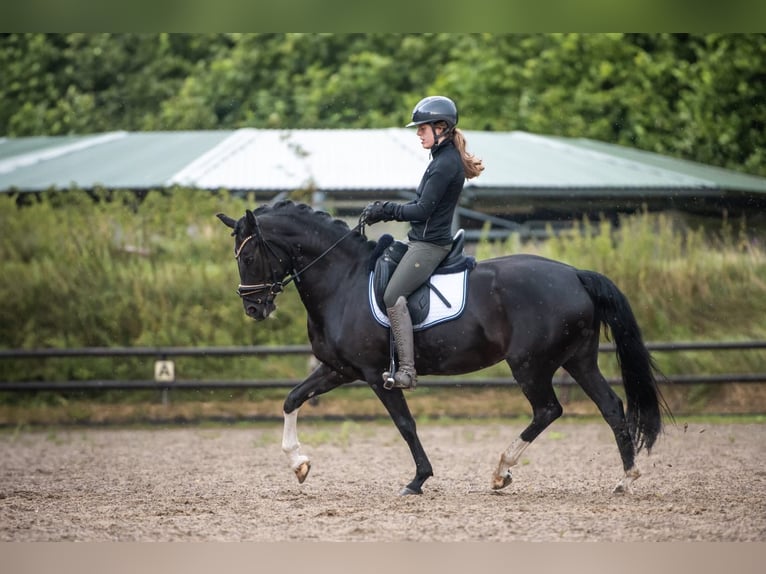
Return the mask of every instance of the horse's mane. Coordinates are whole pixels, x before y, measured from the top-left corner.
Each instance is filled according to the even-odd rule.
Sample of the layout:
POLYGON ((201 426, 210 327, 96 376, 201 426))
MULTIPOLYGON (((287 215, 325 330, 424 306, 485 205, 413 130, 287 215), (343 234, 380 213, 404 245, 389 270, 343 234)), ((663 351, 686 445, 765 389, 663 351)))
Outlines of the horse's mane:
MULTIPOLYGON (((298 217, 302 219, 311 219, 316 221, 317 225, 331 229, 339 236, 351 230, 345 221, 335 218, 325 211, 317 210, 306 204, 293 202, 292 200, 281 200, 272 205, 268 204, 261 205, 252 212, 256 217, 269 214, 279 215, 284 214, 298 217)), ((359 241, 374 244, 375 242, 369 241, 360 232, 352 234, 353 239, 359 241)))

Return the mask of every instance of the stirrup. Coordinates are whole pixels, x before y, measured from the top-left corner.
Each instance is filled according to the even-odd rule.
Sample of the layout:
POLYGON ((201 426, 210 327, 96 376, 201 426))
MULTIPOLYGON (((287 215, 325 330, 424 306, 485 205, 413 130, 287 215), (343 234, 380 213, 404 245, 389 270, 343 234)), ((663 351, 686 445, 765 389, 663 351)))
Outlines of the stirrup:
POLYGON ((395 388, 411 390, 415 389, 417 385, 417 376, 403 373, 410 377, 410 384, 406 384, 396 380, 396 374, 402 373, 399 371, 392 376, 391 372, 385 371, 382 376, 383 378, 383 385, 384 389, 389 390, 395 388))

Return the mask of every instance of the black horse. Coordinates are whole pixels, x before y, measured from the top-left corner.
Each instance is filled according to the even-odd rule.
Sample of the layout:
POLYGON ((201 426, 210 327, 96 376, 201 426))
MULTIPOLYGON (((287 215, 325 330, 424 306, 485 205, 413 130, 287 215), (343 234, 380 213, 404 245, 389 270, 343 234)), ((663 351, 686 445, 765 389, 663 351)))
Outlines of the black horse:
MULTIPOLYGON (((480 261, 469 274, 467 304, 461 317, 415 333, 416 369, 420 375, 457 375, 472 372, 505 360, 534 411, 532 421, 501 456, 490 485, 497 490, 511 483, 511 470, 527 446, 563 412, 551 380, 562 366, 594 401, 614 434, 625 472, 614 492, 625 492, 640 474, 634 459, 643 446, 649 452, 662 428, 662 410, 667 408, 656 385, 656 369, 626 297, 606 276, 538 256, 514 255, 480 261), (620 397, 609 387, 597 364, 601 325, 611 328, 627 400, 627 417, 620 397)), ((284 430, 282 448, 301 484, 310 471, 310 459, 301 452, 297 434, 297 412, 304 401, 356 380, 366 381, 382 402, 409 447, 416 466, 415 476, 401 494, 422 494, 422 485, 433 473, 402 389, 385 390, 381 376, 389 361, 389 330, 375 321, 368 305, 369 262, 377 244, 366 239, 360 226, 350 230, 348 225, 308 206, 286 201, 249 211, 239 221, 218 213, 222 222, 232 229, 241 283, 239 289, 247 316, 263 321, 275 308, 275 296, 292 280, 307 311, 309 340, 320 365, 287 395, 284 405, 284 430)))

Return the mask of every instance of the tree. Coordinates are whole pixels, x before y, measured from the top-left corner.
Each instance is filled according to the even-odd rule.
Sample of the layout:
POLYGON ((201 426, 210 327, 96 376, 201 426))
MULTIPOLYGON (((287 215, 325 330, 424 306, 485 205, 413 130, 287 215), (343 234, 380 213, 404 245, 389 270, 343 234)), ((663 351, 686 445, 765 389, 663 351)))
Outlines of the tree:
POLYGON ((0 88, 0 136, 75 134, 120 130, 232 129, 243 127, 276 128, 376 128, 405 125, 413 105, 425 95, 446 94, 458 102, 463 129, 518 130, 554 135, 591 138, 765 175, 766 34, 311 34, 0 34, 0 65, 4 81, 0 88))

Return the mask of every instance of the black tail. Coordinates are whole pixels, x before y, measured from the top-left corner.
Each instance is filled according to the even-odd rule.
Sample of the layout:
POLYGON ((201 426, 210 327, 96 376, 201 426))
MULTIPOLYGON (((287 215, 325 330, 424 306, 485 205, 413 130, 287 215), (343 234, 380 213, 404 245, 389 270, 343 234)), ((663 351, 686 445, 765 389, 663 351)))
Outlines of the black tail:
POLYGON ((650 451, 662 429, 662 409, 670 416, 670 412, 657 384, 655 373, 660 373, 643 341, 641 332, 627 298, 610 279, 596 272, 577 270, 578 277, 593 301, 596 309, 596 322, 609 327, 615 342, 617 358, 620 367, 627 400, 627 410, 626 414, 629 431, 638 452, 644 446, 650 451))

